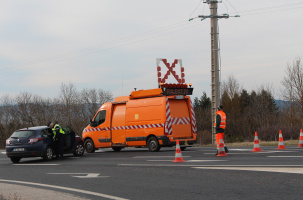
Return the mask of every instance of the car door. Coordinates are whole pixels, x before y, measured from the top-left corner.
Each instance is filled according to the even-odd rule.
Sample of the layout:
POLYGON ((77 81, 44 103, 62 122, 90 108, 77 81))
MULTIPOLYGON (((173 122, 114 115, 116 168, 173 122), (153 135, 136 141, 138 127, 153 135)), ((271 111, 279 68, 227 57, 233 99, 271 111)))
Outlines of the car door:
POLYGON ((51 129, 49 128, 50 129, 45 129, 41 130, 41 136, 43 139, 44 143, 48 145, 53 146, 53 133, 51 129))
POLYGON ((91 136, 95 144, 95 147, 103 147, 110 146, 110 131, 109 127, 110 121, 109 117, 107 116, 108 114, 107 110, 100 110, 97 114, 93 120, 91 124, 92 124, 95 130, 93 134, 91 136))

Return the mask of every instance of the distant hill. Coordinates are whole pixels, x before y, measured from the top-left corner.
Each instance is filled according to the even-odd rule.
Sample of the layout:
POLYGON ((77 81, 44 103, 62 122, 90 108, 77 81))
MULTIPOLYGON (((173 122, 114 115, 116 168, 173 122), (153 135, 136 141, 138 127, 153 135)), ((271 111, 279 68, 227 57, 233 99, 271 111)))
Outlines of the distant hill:
POLYGON ((289 101, 279 100, 275 100, 275 102, 277 106, 279 109, 284 109, 282 108, 288 107, 290 102, 289 101))

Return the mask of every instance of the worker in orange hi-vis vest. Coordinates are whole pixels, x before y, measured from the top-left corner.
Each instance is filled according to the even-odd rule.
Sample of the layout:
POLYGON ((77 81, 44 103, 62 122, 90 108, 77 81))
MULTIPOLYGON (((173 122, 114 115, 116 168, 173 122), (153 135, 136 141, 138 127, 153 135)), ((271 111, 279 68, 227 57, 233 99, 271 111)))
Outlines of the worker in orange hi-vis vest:
MULTIPOLYGON (((216 132, 217 151, 216 156, 218 153, 218 151, 220 139, 222 139, 223 142, 224 140, 224 133, 226 126, 226 115, 223 111, 223 106, 220 105, 217 109, 216 116, 216 121, 214 125, 216 132)), ((225 145, 225 142, 224 144, 224 148, 226 153, 230 152, 229 151, 225 145)))

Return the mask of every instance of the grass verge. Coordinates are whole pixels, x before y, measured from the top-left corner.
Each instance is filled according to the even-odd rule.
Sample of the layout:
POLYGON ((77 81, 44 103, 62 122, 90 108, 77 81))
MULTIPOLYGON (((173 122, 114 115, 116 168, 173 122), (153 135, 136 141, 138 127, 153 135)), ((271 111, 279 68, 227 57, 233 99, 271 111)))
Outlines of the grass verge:
MULTIPOLYGON (((226 143, 227 146, 230 147, 254 147, 254 142, 245 141, 245 142, 226 143)), ((278 141, 259 141, 261 147, 262 146, 278 146, 278 141)), ((284 145, 287 146, 298 146, 299 142, 298 140, 286 140, 288 141, 284 141, 284 145)), ((214 147, 217 145, 208 144, 210 145, 200 145, 198 146, 205 147, 214 147)))

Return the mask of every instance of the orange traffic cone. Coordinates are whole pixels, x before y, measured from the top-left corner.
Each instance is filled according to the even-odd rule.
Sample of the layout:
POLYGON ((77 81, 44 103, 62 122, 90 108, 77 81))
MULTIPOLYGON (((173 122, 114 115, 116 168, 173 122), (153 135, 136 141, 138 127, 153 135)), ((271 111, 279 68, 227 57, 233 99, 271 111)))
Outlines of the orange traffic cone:
POLYGON ((225 153, 225 152, 223 139, 220 139, 219 142, 218 155, 216 155, 217 157, 228 156, 230 156, 225 153))
POLYGON ((180 148, 179 142, 177 139, 176 147, 175 160, 172 162, 185 162, 182 157, 181 149, 180 148))
POLYGON ((257 132, 255 132, 254 146, 253 151, 250 152, 261 152, 262 151, 259 144, 259 140, 257 134, 257 132))
POLYGON ((301 128, 300 132, 299 145, 298 147, 303 147, 303 133, 301 128))
POLYGON ((280 129, 279 134, 279 139, 278 148, 276 149, 286 149, 284 145, 284 143, 282 133, 280 129))

